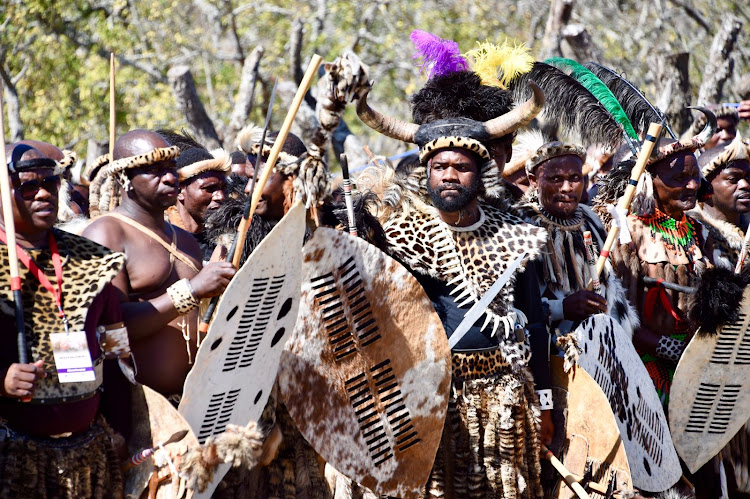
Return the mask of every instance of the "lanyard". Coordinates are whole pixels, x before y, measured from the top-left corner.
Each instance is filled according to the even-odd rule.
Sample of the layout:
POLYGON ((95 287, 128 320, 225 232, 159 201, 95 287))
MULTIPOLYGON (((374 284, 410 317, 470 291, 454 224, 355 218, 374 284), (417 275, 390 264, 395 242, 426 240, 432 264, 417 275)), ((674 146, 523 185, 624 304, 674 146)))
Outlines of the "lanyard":
MULTIPOLYGON (((65 331, 69 333, 69 324, 62 305, 62 284, 63 280, 62 269, 62 262, 54 235, 51 230, 49 233, 49 245, 52 255, 52 261, 57 283, 57 290, 52 284, 45 274, 31 258, 24 248, 17 244, 18 254, 18 258, 24 265, 46 290, 53 294, 59 313, 60 317, 64 323, 65 331)), ((4 230, 0 229, 0 241, 7 244, 7 238, 4 230)))

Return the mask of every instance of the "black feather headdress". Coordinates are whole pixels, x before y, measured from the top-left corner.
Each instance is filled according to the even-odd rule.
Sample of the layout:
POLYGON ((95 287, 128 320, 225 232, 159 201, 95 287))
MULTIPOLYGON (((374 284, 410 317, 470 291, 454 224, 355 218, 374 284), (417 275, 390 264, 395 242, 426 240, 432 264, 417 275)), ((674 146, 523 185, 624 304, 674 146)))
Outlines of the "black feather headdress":
POLYGON ((612 92, 620 103, 635 129, 641 135, 645 134, 651 122, 660 123, 664 121, 666 125, 665 127, 672 138, 676 138, 665 119, 664 113, 651 103, 639 89, 617 72, 598 63, 590 62, 583 65, 598 77, 612 92))
POLYGON ((528 81, 532 79, 544 92, 546 100, 541 117, 547 121, 559 123, 562 128, 576 135, 582 144, 586 146, 595 144, 614 150, 620 145, 623 139, 622 128, 596 97, 577 81, 554 66, 541 62, 535 62, 530 72, 523 74, 512 81, 509 86, 515 102, 523 101, 529 97, 528 81))

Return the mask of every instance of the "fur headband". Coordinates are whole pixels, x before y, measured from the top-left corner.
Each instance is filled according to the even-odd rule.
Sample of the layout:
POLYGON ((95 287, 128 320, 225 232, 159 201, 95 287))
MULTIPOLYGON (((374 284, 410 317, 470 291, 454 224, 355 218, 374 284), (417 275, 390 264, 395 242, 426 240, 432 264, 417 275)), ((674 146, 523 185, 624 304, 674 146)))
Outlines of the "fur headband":
POLYGON ((149 166, 162 161, 172 160, 178 157, 180 153, 180 149, 176 146, 172 146, 164 148, 157 148, 145 154, 118 159, 111 163, 106 169, 107 175, 113 175, 124 171, 125 170, 143 166, 149 166))
POLYGON ((739 133, 732 142, 727 145, 721 152, 714 156, 709 154, 709 152, 704 152, 698 160, 703 175, 707 180, 713 174, 718 172, 727 166, 730 162, 740 160, 746 160, 750 158, 750 142, 741 139, 739 133))
POLYGON ((582 147, 574 144, 566 144, 559 141, 553 141, 545 144, 538 148, 526 162, 525 166, 527 174, 532 173, 540 164, 553 158, 568 155, 573 155, 579 157, 584 163, 586 160, 586 152, 582 147))
POLYGON ((178 169, 178 178, 181 183, 202 173, 208 171, 218 171, 226 174, 231 171, 232 160, 230 155, 221 147, 210 152, 213 158, 195 162, 178 169))

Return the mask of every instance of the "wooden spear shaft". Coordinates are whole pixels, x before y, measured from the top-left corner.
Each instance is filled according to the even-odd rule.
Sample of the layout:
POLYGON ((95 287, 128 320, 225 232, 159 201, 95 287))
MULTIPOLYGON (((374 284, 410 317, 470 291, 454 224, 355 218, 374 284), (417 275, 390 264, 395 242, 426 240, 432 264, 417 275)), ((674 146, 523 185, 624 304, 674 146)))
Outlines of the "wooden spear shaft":
MULTIPOLYGON (((111 165, 114 161, 114 154, 113 154, 116 137, 116 129, 115 88, 115 60, 114 53, 110 53, 110 88, 109 99, 110 103, 109 110, 110 117, 109 122, 109 161, 111 165)), ((114 207, 116 196, 113 195, 110 199, 109 208, 110 212, 114 207)), ((120 189, 116 185, 115 189, 120 189)))
MULTIPOLYGON (((629 208, 635 194, 636 187, 640 178, 643 173, 663 127, 657 123, 651 123, 650 125, 642 147, 638 155, 636 163, 632 170, 630 181, 626 188, 625 192, 618 202, 617 209, 627 211, 629 208)), ((596 265, 596 277, 600 276, 610 251, 619 234, 619 227, 613 223, 609 231, 608 236, 602 249, 596 265)))
POLYGON ((322 60, 321 56, 314 54, 310 62, 277 137, 275 139, 262 173, 252 194, 249 216, 247 219, 243 218, 238 229, 238 245, 232 262, 234 266, 238 268, 249 226, 265 185, 275 166, 282 148, 287 137, 302 101, 310 86, 313 78, 317 72, 322 60))
POLYGON ((566 468, 562 462, 558 460, 550 450, 546 446, 542 445, 541 449, 544 458, 549 461, 562 477, 566 483, 576 494, 580 499, 589 499, 590 496, 576 480, 571 472, 566 468))
POLYGON ((20 276, 15 227, 13 215, 13 202, 5 149, 6 145, 4 134, 4 111, 2 93, 0 91, 0 156, 2 163, 0 170, 0 191, 9 258, 10 274, 10 287, 14 299, 17 330, 17 343, 19 363, 28 365, 28 356, 26 344, 20 276))

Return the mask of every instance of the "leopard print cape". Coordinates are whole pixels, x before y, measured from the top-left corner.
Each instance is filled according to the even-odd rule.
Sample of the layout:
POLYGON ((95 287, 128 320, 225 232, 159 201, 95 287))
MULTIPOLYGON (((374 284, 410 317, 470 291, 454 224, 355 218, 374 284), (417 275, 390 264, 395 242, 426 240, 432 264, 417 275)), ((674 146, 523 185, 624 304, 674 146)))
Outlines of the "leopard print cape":
MULTIPOLYGON (((95 364, 97 379, 91 382, 59 384, 57 374, 53 368, 55 364, 49 334, 64 331, 64 324, 58 313, 54 298, 23 265, 19 265, 22 287, 25 333, 31 361, 43 360, 51 375, 38 381, 32 402, 70 401, 91 395, 101 386, 101 362, 95 364)), ((125 254, 113 252, 90 240, 53 228, 61 257, 67 260, 63 268, 63 308, 68 319, 71 331, 83 331, 88 310, 94 299, 122 268, 125 262, 125 254)), ((9 287, 10 277, 8 247, 0 244, 0 314, 11 320, 15 314, 13 296, 9 287)), ((31 249, 27 251, 42 269, 52 267, 50 250, 31 249)), ((53 272, 45 272, 53 285, 58 285, 53 272)))
MULTIPOLYGON (((525 252, 529 260, 537 258, 546 240, 545 231, 491 205, 480 202, 480 218, 473 226, 453 228, 441 220, 435 207, 420 203, 407 210, 398 210, 382 224, 393 255, 415 271, 441 280, 454 287, 452 293, 458 306, 472 305, 478 301, 512 262, 525 252)), ((492 324, 493 332, 499 339, 500 349, 506 362, 516 369, 527 365, 530 355, 529 341, 518 343, 515 332, 515 325, 520 315, 520 322, 526 322, 522 314, 513 308, 513 287, 515 277, 498 294, 488 308, 482 328, 492 324)))

